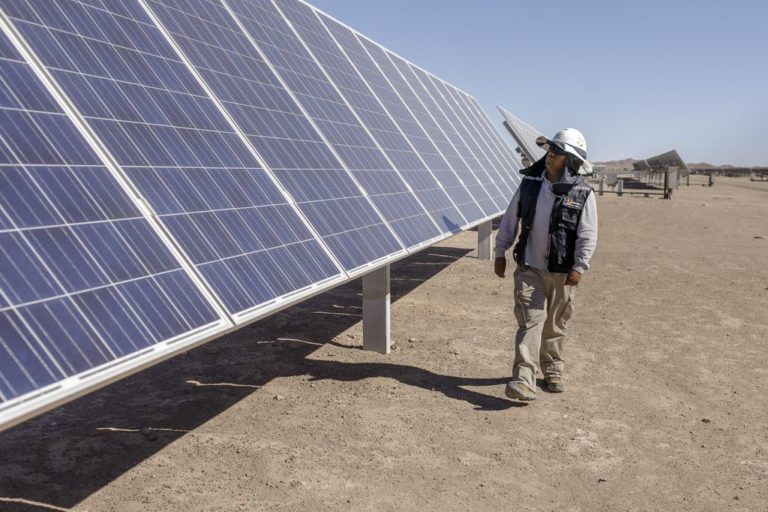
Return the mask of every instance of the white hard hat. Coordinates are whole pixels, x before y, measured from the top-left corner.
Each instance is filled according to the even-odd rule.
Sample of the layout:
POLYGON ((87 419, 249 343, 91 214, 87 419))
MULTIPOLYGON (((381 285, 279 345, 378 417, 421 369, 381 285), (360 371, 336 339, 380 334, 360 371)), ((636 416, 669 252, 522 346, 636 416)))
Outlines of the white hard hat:
POLYGON ((566 128, 556 133, 552 140, 541 136, 536 139, 536 143, 541 147, 555 145, 566 152, 571 154, 583 162, 582 166, 579 170, 579 174, 591 174, 593 170, 592 164, 587 161, 587 149, 586 140, 582 133, 578 130, 573 128, 566 128))

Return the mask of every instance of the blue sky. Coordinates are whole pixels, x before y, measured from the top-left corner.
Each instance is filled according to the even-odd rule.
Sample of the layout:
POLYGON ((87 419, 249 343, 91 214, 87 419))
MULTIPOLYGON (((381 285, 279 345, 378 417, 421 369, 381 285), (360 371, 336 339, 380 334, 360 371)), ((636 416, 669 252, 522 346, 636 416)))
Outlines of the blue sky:
POLYGON ((768 2, 738 0, 709 2, 640 0, 634 1, 527 2, 520 0, 311 0, 309 2, 408 59, 475 96, 495 123, 501 122, 495 105, 501 105, 548 135, 564 127, 580 128, 587 138, 592 161, 647 157, 675 148, 687 162, 768 166, 768 2))

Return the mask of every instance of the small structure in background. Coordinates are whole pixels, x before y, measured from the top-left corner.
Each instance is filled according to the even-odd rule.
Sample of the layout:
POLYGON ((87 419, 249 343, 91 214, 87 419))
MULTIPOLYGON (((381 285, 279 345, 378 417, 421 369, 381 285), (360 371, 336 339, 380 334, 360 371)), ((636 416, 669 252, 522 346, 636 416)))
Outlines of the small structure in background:
POLYGON ((661 192, 665 199, 671 199, 673 190, 679 189, 681 178, 686 179, 686 185, 690 185, 690 170, 675 149, 643 160, 636 161, 633 164, 635 175, 639 178, 641 182, 661 187, 661 192))
POLYGON ((690 169, 691 174, 702 175, 706 175, 710 177, 709 182, 711 187, 714 181, 714 176, 737 177, 749 177, 751 181, 768 181, 768 167, 744 167, 722 166, 720 167, 692 165, 690 169))
POLYGON ((672 191, 678 189, 680 185, 680 180, 684 177, 688 186, 690 183, 690 170, 675 149, 665 153, 633 163, 636 172, 640 172, 649 182, 662 185, 665 199, 671 199, 672 191))

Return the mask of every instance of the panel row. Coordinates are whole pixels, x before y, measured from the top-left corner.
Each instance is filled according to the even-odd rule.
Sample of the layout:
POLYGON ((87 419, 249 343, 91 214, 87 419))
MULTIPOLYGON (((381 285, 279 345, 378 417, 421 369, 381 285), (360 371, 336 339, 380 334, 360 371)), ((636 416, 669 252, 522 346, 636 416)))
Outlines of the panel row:
POLYGON ((330 286, 501 213, 516 188, 519 163, 474 99, 299 0, 10 0, 0 5, 0 127, 0 402, 19 402, 37 391, 170 341, 206 339, 323 286, 330 286))

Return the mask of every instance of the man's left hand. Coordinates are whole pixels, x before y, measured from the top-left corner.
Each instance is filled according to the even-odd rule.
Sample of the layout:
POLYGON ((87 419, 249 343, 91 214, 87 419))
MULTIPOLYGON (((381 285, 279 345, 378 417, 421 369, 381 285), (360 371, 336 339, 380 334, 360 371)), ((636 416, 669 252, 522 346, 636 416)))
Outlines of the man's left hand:
POLYGON ((580 282, 582 277, 581 273, 575 270, 571 270, 568 274, 565 281, 565 285, 570 286, 577 286, 580 282))

